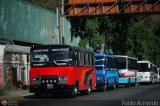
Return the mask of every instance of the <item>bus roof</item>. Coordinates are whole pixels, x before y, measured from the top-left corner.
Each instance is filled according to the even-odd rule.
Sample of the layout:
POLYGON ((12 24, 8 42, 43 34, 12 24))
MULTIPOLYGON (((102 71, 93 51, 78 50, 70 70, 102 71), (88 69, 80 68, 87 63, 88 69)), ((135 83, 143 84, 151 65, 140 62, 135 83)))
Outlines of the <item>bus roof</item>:
POLYGON ((143 60, 141 61, 137 61, 137 63, 146 63, 154 65, 153 66, 155 65, 151 62, 147 60, 143 60))
POLYGON ((51 45, 37 45, 31 48, 31 51, 33 49, 46 48, 51 48, 49 47, 54 48, 54 47, 57 48, 63 48, 61 47, 68 48, 72 48, 83 51, 90 52, 94 52, 91 50, 82 48, 71 45, 61 44, 55 44, 51 45))
POLYGON ((137 63, 152 63, 150 61, 144 60, 142 61, 137 61, 137 63))
POLYGON ((95 56, 106 56, 106 54, 100 53, 95 53, 95 56))
POLYGON ((95 56, 102 56, 114 58, 116 56, 112 55, 109 55, 101 53, 95 53, 95 56))
POLYGON ((116 57, 120 57, 133 59, 137 60, 137 58, 127 56, 123 55, 113 55, 116 57))

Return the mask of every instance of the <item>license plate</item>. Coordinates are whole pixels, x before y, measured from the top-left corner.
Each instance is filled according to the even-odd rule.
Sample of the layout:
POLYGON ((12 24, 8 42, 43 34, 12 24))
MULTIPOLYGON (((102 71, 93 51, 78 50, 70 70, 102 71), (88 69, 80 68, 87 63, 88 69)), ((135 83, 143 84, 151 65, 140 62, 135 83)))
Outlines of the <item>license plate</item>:
POLYGON ((47 84, 47 89, 53 89, 53 84, 47 84))

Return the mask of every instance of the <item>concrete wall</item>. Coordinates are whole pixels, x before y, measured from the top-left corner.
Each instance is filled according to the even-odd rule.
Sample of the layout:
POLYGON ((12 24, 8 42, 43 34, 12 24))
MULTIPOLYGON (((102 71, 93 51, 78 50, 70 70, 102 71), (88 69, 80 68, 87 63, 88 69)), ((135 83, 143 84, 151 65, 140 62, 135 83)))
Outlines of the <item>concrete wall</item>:
MULTIPOLYGON (((0 36, 4 36, 10 38, 14 40, 26 42, 44 44, 57 44, 59 40, 58 36, 58 32, 56 18, 56 13, 50 11, 30 4, 22 1, 23 0, 0 0, 0 36)), ((71 34, 70 30, 71 26, 69 21, 65 18, 64 21, 64 33, 65 43, 68 44, 72 44, 71 39, 71 34)))

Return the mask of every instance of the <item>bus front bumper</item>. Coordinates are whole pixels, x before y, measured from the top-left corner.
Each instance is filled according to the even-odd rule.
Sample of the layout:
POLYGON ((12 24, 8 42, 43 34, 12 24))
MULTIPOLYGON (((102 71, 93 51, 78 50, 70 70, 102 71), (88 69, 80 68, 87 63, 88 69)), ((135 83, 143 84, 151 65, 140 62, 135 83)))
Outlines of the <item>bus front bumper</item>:
POLYGON ((52 84, 53 86, 42 85, 38 85, 34 86, 31 85, 29 88, 30 93, 48 93, 61 92, 68 92, 72 90, 73 88, 73 86, 71 85, 62 85, 52 84))

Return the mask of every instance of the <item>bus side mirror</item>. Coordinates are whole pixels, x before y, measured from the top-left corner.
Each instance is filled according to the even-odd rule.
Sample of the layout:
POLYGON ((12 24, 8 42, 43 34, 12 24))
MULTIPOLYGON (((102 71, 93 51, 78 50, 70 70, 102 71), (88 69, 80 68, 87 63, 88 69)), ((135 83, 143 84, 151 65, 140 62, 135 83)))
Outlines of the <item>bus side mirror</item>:
POLYGON ((73 52, 72 55, 73 59, 77 59, 77 52, 73 52))
POLYGON ((148 67, 151 68, 150 64, 148 64, 148 67))

